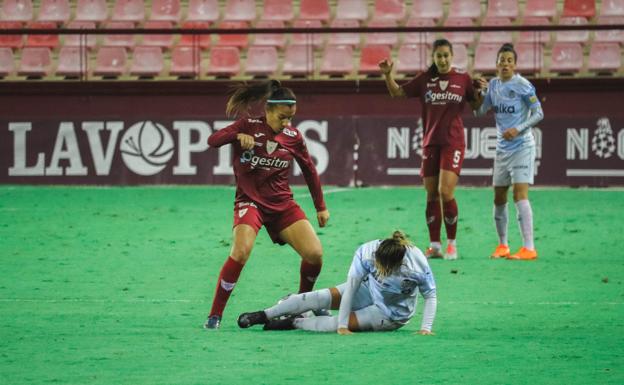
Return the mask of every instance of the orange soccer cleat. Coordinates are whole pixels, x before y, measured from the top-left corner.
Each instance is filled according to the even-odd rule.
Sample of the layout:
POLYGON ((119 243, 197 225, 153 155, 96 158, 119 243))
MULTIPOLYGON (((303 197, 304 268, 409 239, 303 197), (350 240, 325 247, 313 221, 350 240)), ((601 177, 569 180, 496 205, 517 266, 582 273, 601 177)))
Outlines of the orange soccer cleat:
POLYGON ((503 244, 499 244, 489 258, 494 259, 509 258, 510 256, 510 250, 509 246, 503 244))
POLYGON ((522 247, 518 252, 508 257, 507 258, 507 259, 514 260, 533 260, 537 259, 537 251, 535 250, 531 250, 524 247, 522 247))
POLYGON ((429 259, 438 259, 443 258, 443 255, 440 249, 431 247, 430 247, 425 250, 425 257, 429 259))
POLYGON ((446 250, 444 254, 444 259, 447 260, 454 260, 458 259, 458 254, 456 246, 451 244, 448 244, 446 250))

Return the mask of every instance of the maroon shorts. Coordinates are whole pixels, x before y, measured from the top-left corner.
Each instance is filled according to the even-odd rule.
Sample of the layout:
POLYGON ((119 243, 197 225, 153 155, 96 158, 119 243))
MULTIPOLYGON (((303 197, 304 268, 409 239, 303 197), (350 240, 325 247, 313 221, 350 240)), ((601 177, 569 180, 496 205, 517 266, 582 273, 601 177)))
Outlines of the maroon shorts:
POLYGON ((264 212, 251 201, 244 201, 235 204, 234 213, 234 221, 233 228, 240 224, 245 224, 251 226, 257 234, 261 227, 265 226, 269 235, 273 242, 282 245, 286 243, 278 237, 280 232, 292 224, 303 219, 307 219, 306 215, 295 201, 290 201, 285 210, 275 213, 268 213, 264 212))
POLYGON ((424 148, 423 149, 423 159, 420 173, 421 177, 430 177, 439 175, 441 169, 453 172, 459 176, 464 158, 465 147, 463 146, 458 147, 450 146, 429 146, 424 148))

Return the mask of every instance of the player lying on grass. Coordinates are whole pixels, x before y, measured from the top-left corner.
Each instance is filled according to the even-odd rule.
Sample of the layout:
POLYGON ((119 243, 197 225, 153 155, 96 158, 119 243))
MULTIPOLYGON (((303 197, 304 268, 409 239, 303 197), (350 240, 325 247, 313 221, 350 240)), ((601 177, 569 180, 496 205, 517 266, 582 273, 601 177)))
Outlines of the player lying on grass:
POLYGON ((425 335, 431 334, 437 306, 435 281, 427 260, 421 251, 410 243, 402 232, 396 230, 389 239, 374 240, 361 245, 356 251, 345 283, 332 288, 319 290, 290 296, 276 305, 265 310, 240 314, 238 321, 239 326, 244 329, 257 324, 264 324, 264 330, 283 330, 298 329, 323 332, 338 332, 338 334, 350 334, 354 331, 388 331, 397 329, 407 324, 414 314, 419 291, 425 300, 423 317, 419 333, 425 335), (298 316, 308 310, 329 309, 339 309, 338 317, 330 316, 304 317, 298 316))

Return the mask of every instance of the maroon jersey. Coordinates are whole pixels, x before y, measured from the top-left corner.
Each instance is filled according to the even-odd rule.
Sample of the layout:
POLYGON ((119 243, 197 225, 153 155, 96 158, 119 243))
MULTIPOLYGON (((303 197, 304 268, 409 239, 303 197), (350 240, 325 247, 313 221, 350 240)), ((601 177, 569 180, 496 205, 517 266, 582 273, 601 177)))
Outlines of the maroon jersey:
POLYGON ((466 101, 474 101, 474 90, 470 76, 466 73, 453 68, 446 74, 441 74, 433 76, 427 71, 420 74, 404 85, 402 87, 408 97, 419 97, 421 102, 424 129, 423 146, 437 145, 444 146, 465 146, 464 127, 461 117, 466 101))
POLYGON ((321 211, 326 209, 319 177, 301 134, 296 128, 289 127, 276 134, 266 122, 266 118, 241 118, 229 126, 214 133, 208 138, 208 144, 212 147, 218 147, 231 143, 233 147, 233 165, 237 186, 235 203, 251 200, 264 210, 268 212, 279 212, 285 210, 293 199, 288 180, 293 158, 299 164, 313 199, 316 210, 321 211), (240 133, 254 136, 255 146, 252 150, 243 150, 235 136, 240 133))

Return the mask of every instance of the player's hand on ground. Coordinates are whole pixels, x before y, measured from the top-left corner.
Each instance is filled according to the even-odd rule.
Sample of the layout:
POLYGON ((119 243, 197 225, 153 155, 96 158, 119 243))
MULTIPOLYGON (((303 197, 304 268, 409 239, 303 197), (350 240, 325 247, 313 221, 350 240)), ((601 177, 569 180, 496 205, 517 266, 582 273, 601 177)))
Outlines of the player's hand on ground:
POLYGON ((347 328, 338 328, 337 331, 338 334, 341 335, 350 335, 354 333, 347 328))
POLYGON ((503 132, 503 134, 502 135, 505 140, 511 140, 516 137, 519 133, 519 132, 516 127, 512 127, 503 132))
POLYGON ((386 75, 390 73, 392 70, 394 64, 391 60, 386 58, 379 62, 379 64, 378 64, 382 74, 386 75))
POLYGON ((323 210, 325 211, 321 211, 317 212, 317 217, 319 226, 321 227, 325 227, 330 217, 329 211, 327 210, 323 210))
POLYGON ((417 334, 422 335, 435 335, 432 331, 424 330, 419 330, 417 333, 417 334))
POLYGON ((255 144, 255 141, 253 136, 245 134, 239 133, 236 138, 240 143, 241 147, 245 150, 248 150, 253 148, 255 144))

